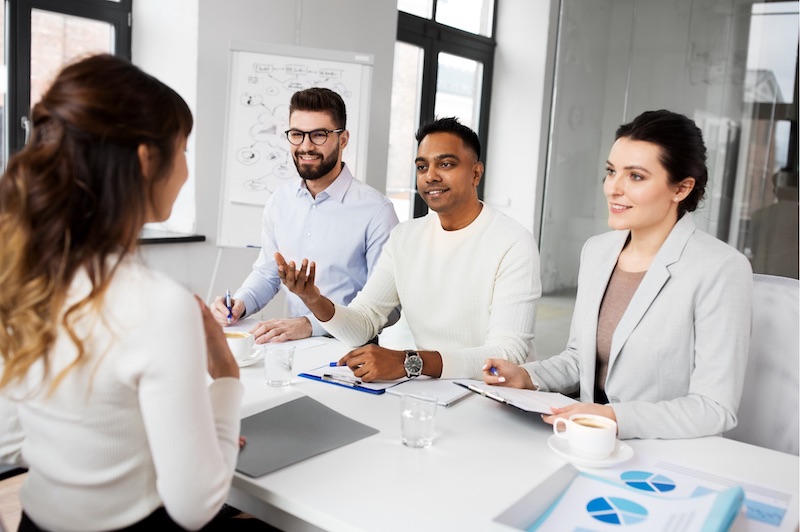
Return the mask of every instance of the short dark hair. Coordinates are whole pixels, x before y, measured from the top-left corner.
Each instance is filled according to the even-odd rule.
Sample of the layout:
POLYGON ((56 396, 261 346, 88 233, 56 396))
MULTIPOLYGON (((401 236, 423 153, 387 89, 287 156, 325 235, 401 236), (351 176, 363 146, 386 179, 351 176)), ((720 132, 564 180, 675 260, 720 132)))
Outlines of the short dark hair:
POLYGON ((294 93, 291 98, 289 110, 290 114, 297 111, 326 112, 330 114, 336 128, 346 129, 346 106, 341 96, 334 91, 327 88, 317 87, 312 87, 294 93))
POLYGON ((692 177, 696 180, 693 190, 679 204, 679 216, 695 210, 704 196, 708 178, 706 162, 707 153, 701 131, 693 121, 684 115, 665 110, 643 112, 631 122, 620 126, 616 132, 616 139, 623 138, 655 144, 661 149, 660 162, 667 171, 670 183, 677 184, 687 177, 692 177))
POLYGON ((477 159, 480 160, 481 154, 481 146, 480 141, 476 133, 468 127, 460 123, 456 117, 439 118, 429 122, 420 127, 416 134, 416 139, 419 144, 428 134, 444 132, 451 133, 461 138, 464 145, 475 153, 477 159))

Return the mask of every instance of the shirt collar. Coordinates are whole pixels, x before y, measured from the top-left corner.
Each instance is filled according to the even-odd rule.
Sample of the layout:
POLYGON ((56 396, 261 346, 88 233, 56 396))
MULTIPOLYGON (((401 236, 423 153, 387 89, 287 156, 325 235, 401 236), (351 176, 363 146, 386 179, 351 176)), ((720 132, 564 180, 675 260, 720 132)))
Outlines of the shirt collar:
MULTIPOLYGON (((317 195, 316 199, 319 200, 329 197, 341 203, 343 202, 346 193, 354 178, 347 165, 343 163, 341 171, 335 180, 324 190, 317 195)), ((304 194, 311 195, 307 188, 305 180, 299 178, 297 182, 296 191, 296 195, 299 197, 304 194)))

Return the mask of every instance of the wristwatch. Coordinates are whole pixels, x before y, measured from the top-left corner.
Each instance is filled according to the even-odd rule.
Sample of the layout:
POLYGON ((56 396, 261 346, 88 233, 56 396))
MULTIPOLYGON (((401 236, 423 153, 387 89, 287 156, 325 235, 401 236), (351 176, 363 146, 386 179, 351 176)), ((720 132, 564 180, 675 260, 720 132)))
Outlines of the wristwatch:
POLYGON ((408 378, 416 377, 421 375, 423 366, 423 360, 417 352, 412 350, 405 350, 405 357, 404 366, 406 374, 408 378))

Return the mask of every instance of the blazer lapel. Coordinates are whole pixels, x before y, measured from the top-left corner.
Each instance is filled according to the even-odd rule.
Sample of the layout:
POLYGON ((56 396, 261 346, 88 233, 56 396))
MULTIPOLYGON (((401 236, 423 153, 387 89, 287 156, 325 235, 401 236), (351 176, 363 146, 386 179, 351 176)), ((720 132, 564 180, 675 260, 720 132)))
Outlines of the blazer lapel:
POLYGON ((695 227, 691 213, 686 213, 675 225, 656 256, 633 296, 614 333, 609 358, 608 374, 612 372, 613 365, 622 348, 661 290, 670 277, 669 266, 679 261, 688 240, 695 231, 695 227))

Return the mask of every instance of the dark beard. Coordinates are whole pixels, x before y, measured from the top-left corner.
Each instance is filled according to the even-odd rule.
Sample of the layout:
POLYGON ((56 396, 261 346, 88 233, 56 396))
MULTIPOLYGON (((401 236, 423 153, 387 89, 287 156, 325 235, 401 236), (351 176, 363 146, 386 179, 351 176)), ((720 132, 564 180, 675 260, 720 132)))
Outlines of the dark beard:
MULTIPOLYGON (((293 160, 300 177, 306 180, 316 180, 326 175, 336 167, 338 160, 338 143, 337 148, 327 157, 323 157, 320 165, 314 168, 301 164, 299 160, 299 153, 293 154, 293 160)), ((317 152, 302 152, 305 154, 312 154, 317 155, 317 152)))

